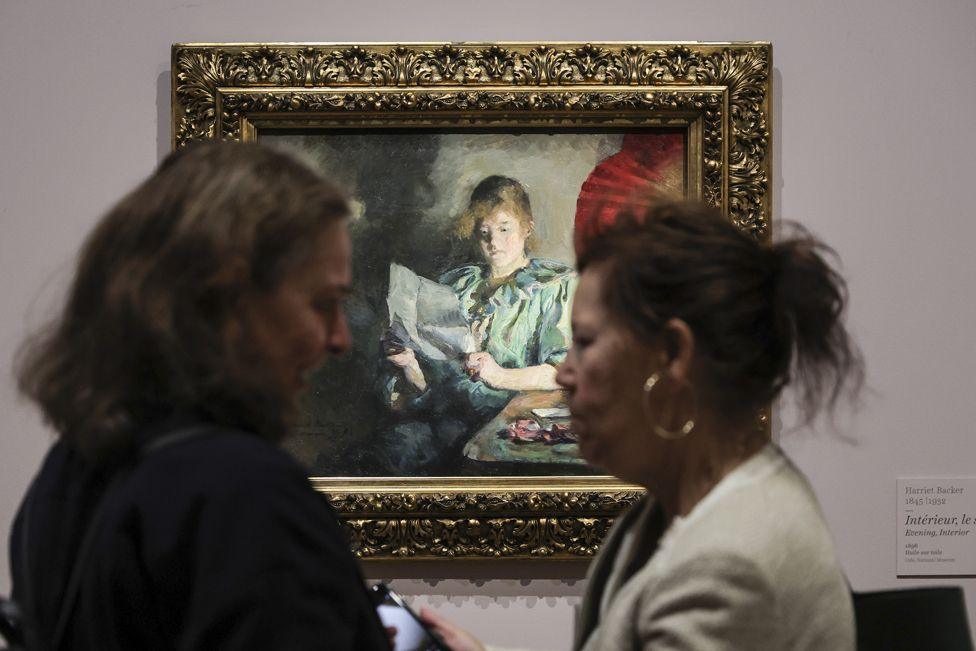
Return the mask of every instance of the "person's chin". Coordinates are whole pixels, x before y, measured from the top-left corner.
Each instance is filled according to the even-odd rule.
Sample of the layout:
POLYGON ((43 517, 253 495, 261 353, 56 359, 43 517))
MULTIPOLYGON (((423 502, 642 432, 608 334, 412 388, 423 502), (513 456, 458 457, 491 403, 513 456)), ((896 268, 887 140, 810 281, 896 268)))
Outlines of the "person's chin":
POLYGON ((291 412, 297 413, 303 397, 306 393, 308 389, 307 381, 301 378, 294 379, 284 387, 280 395, 281 400, 287 410, 291 412))
POLYGON ((598 461, 595 457, 595 442, 593 438, 581 424, 574 419, 571 423, 571 429, 577 437, 580 456, 591 465, 598 465, 598 461))
POLYGON ((583 446, 580 447, 580 456, 586 463, 590 467, 601 471, 600 474, 612 474, 607 471, 602 459, 598 456, 592 448, 586 448, 583 446))

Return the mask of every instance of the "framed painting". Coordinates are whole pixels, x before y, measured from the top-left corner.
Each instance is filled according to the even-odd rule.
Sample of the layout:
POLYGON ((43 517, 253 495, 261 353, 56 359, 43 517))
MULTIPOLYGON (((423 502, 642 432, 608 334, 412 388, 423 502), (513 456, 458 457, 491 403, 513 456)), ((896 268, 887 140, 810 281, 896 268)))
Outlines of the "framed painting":
POLYGON ((254 140, 292 151, 333 179, 351 195, 355 291, 347 306, 355 348, 319 371, 304 402, 302 420, 286 445, 310 468, 313 484, 327 495, 350 533, 354 551, 363 558, 496 557, 576 558, 592 555, 615 517, 640 493, 583 462, 554 373, 571 343, 569 313, 576 282, 572 241, 604 214, 636 196, 692 197, 719 207, 739 226, 760 239, 769 236, 771 45, 758 43, 515 44, 511 43, 402 44, 176 44, 172 51, 173 147, 208 139, 254 140))

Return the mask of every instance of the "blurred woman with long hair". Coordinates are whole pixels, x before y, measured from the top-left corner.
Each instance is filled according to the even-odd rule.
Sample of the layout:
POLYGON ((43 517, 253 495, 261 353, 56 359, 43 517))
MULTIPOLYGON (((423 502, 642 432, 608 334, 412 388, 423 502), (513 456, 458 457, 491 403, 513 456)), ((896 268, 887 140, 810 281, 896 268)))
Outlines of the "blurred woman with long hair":
POLYGON ((350 290, 350 244, 346 228, 347 202, 339 191, 290 155, 260 146, 210 142, 175 153, 102 219, 84 245, 62 315, 26 344, 19 367, 20 390, 36 403, 58 436, 23 501, 10 536, 14 596, 25 612, 32 648, 113 649, 212 649, 283 648, 389 649, 388 639, 376 616, 355 560, 328 504, 311 487, 302 468, 279 447, 311 370, 351 345, 342 302, 350 290))

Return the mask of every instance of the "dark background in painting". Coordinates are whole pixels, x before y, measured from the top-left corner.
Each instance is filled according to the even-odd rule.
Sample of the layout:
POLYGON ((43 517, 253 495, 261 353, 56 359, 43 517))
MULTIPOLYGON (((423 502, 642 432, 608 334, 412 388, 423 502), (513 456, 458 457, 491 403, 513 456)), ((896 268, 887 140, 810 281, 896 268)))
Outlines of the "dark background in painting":
MULTIPOLYGON (((458 215, 465 207, 473 187, 489 174, 504 174, 520 180, 530 193, 538 243, 530 254, 572 264, 572 226, 578 189, 597 163, 620 150, 622 132, 457 132, 405 130, 335 131, 295 133, 273 131, 260 136, 262 142, 289 149, 318 167, 350 193, 355 211, 350 227, 353 240, 354 294, 346 308, 355 343, 349 354, 331 361, 313 377, 312 388, 303 406, 301 422, 287 445, 317 476, 356 477, 385 475, 381 436, 390 429, 390 414, 383 402, 378 378, 383 370, 379 344, 387 325, 386 300, 390 261, 400 263, 433 280, 449 269, 480 260, 476 250, 453 233, 458 215)), ((459 458, 455 474, 480 476, 598 474, 585 466, 522 464, 479 464, 459 458)))

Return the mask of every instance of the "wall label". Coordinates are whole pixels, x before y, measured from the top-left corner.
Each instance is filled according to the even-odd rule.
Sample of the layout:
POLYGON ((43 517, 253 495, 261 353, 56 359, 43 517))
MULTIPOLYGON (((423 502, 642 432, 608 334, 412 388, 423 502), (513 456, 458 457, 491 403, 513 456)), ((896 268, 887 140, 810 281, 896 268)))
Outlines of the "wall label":
POLYGON ((976 477, 960 478, 897 478, 897 576, 976 576, 976 477))

